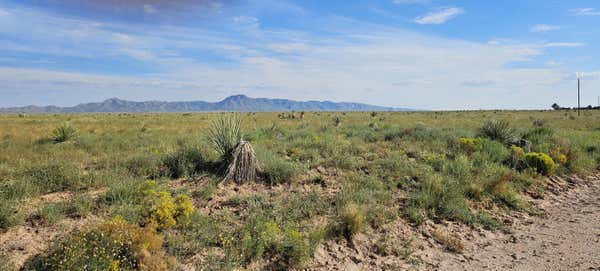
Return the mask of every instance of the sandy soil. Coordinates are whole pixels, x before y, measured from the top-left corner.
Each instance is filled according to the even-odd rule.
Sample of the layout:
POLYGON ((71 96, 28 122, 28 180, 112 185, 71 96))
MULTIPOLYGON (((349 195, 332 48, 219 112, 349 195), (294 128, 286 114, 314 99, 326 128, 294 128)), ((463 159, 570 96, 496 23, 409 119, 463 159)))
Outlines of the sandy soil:
POLYGON ((464 253, 464 257, 446 255, 439 258, 439 263, 431 265, 425 269, 442 270, 600 270, 600 182, 597 175, 583 180, 571 179, 566 181, 556 177, 550 181, 559 184, 554 187, 560 187, 561 182, 572 188, 564 187, 560 194, 550 195, 544 200, 539 202, 540 207, 545 211, 546 215, 542 217, 533 217, 522 224, 511 229, 511 233, 500 235, 495 239, 487 240, 475 245, 470 251, 464 253))
MULTIPOLYGON (((356 236, 351 243, 341 240, 329 240, 317 249, 314 260, 307 266, 307 270, 596 270, 600 270, 600 174, 582 179, 575 177, 562 178, 554 177, 547 180, 547 192, 543 199, 529 199, 545 212, 544 216, 533 216, 516 212, 498 218, 511 225, 503 231, 491 231, 476 229, 454 222, 444 222, 437 225, 430 221, 416 227, 400 218, 379 228, 356 236), (452 243, 460 248, 452 252, 452 243)), ((98 218, 92 216, 78 220, 66 219, 55 225, 47 227, 37 227, 30 225, 17 226, 0 235, 0 251, 6 254, 19 267, 27 258, 44 250, 48 242, 58 234, 75 230, 98 218)), ((199 211, 208 213, 215 208, 234 208, 223 205, 221 201, 235 194, 252 194, 265 189, 256 185, 249 185, 240 187, 219 189, 211 200, 199 211)), ((57 194, 43 197, 34 206, 44 203, 67 200, 71 195, 57 194)))
POLYGON ((600 270, 600 174, 582 179, 575 177, 562 178, 556 177, 547 179, 547 192, 543 199, 530 199, 532 203, 543 211, 543 216, 533 216, 518 212, 503 214, 497 218, 511 225, 501 231, 491 231, 473 228, 454 222, 445 222, 438 224, 429 221, 418 227, 412 227, 407 221, 400 219, 383 227, 378 231, 359 234, 353 244, 349 244, 344 241, 329 241, 317 249, 313 266, 309 266, 308 270, 554 270, 600 270), (382 242, 390 244, 386 251, 380 251, 382 242))

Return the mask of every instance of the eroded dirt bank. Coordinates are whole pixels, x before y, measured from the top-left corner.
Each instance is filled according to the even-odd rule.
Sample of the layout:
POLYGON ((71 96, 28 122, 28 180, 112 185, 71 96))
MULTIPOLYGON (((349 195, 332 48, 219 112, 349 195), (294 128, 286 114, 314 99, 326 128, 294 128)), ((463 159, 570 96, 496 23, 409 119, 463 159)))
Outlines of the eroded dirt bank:
POLYGON ((547 179, 547 191, 543 199, 528 199, 545 214, 538 216, 530 215, 519 212, 514 212, 497 217, 510 225, 502 230, 491 231, 473 228, 454 222, 445 222, 438 224, 429 221, 418 227, 411 227, 407 221, 401 219, 389 224, 377 231, 358 235, 352 246, 342 241, 330 241, 318 249, 314 259, 316 263, 308 270, 528 270, 600 270, 600 174, 583 179, 576 177, 554 177, 547 179), (381 244, 390 244, 383 253, 381 244))
POLYGON ((598 176, 593 176, 583 180, 572 179, 566 180, 555 178, 550 181, 557 183, 556 187, 562 191, 554 195, 548 195, 545 199, 538 202, 540 207, 545 211, 546 215, 542 217, 533 217, 510 229, 511 233, 499 235, 496 239, 485 240, 473 246, 470 251, 466 251, 464 257, 448 256, 441 256, 431 269, 448 270, 600 270, 600 182, 598 176))

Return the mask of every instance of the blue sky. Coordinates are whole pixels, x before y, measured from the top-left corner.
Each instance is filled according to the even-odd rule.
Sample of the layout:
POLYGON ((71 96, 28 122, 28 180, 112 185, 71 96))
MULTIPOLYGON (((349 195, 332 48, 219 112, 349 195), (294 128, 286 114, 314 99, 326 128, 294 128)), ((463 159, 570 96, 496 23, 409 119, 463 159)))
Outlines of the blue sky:
POLYGON ((576 72, 583 72, 583 104, 597 104, 600 87, 600 1, 518 0, 495 1, 379 0, 338 1, 236 0, 89 0, 0 0, 0 107, 35 104, 67 106, 115 97, 132 100, 199 100, 216 101, 233 94, 246 94, 253 97, 261 97, 362 102, 380 105, 426 109, 486 109, 547 108, 554 102, 567 106, 576 105, 576 72))

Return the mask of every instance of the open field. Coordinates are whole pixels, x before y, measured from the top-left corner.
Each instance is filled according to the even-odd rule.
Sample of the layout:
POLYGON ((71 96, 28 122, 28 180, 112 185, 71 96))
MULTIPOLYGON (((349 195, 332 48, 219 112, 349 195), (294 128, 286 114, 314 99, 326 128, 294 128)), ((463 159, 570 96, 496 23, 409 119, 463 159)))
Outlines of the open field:
POLYGON ((260 181, 246 184, 221 183, 225 163, 212 144, 209 131, 214 120, 231 117, 232 113, 31 115, 0 115, 0 265, 0 269, 63 270, 85 268, 92 270, 225 270, 240 269, 261 270, 298 269, 327 270, 430 269, 440 265, 430 255, 442 253, 453 259, 462 259, 472 245, 493 235, 507 234, 525 221, 546 216, 545 204, 556 198, 577 180, 596 174, 600 160, 600 111, 583 111, 581 118, 571 111, 485 111, 481 112, 396 112, 332 113, 324 112, 292 113, 240 113, 243 135, 254 147, 261 168, 260 181), (66 130, 76 129, 73 136, 66 130))

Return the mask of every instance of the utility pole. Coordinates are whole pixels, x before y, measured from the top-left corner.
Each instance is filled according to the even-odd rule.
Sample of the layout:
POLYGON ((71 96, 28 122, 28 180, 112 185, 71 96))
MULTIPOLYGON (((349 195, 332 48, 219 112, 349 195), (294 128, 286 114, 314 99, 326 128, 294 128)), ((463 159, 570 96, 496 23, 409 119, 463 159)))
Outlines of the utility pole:
POLYGON ((580 102, 580 77, 581 77, 579 73, 577 73, 578 92, 578 103, 577 112, 579 117, 580 115, 580 111, 581 107, 580 102))

